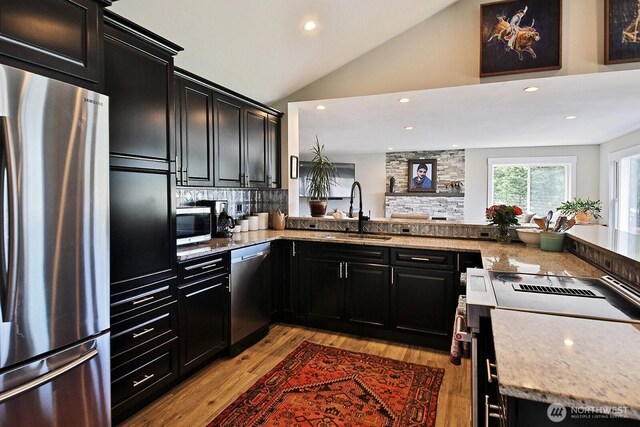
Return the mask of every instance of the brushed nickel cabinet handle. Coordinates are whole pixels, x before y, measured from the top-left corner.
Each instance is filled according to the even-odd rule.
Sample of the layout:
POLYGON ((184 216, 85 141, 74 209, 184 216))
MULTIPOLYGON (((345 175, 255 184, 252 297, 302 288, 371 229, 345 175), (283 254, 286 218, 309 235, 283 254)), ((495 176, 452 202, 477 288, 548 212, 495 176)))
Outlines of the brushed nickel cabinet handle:
POLYGON ((411 260, 416 261, 422 261, 429 262, 430 260, 430 258, 416 257, 411 257, 411 260))
POLYGON ((151 332, 155 330, 155 328, 146 328, 141 332, 132 334, 134 339, 137 338, 138 338, 151 332))
POLYGON ((148 296, 150 297, 141 298, 143 299, 136 300, 132 302, 133 305, 137 305, 145 302, 153 300, 156 297, 152 296, 148 296))
POLYGON ((143 379, 139 381, 133 381, 133 387, 137 387, 142 384, 151 379, 155 376, 155 374, 151 374, 149 375, 145 375, 143 379))

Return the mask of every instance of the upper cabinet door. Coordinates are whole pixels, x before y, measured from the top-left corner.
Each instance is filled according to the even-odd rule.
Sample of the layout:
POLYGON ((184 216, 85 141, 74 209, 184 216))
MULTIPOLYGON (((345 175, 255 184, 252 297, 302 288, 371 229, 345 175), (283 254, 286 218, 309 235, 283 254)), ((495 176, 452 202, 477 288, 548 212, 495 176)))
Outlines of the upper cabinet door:
POLYGON ((280 159, 280 137, 281 121, 279 117, 270 115, 268 117, 267 127, 269 160, 268 165, 268 183, 270 188, 280 188, 280 176, 281 172, 280 165, 281 164, 280 159))
MULTIPOLYGON (((102 7, 94 0, 1 0, 0 5, 0 51, 2 55, 44 68, 43 72, 27 65, 28 70, 90 88, 96 90, 96 86, 78 81, 73 77, 98 84, 101 75, 102 33, 102 7)), ((9 65, 20 65, 8 60, 9 65)))
POLYGON ((117 28, 106 25, 105 30, 105 45, 106 93, 110 98, 110 151, 112 155, 130 156, 152 160, 170 161, 173 142, 172 135, 174 122, 173 109, 173 65, 171 55, 142 42, 117 28))
POLYGON ((246 129, 246 167, 247 165, 245 186, 252 187, 268 187, 268 142, 267 131, 268 115, 262 111, 249 107, 245 107, 246 129))
POLYGON ((180 86, 182 93, 181 129, 182 151, 181 166, 186 182, 183 177, 182 185, 199 186, 213 186, 214 182, 213 175, 213 108, 212 91, 188 80, 183 80, 184 84, 180 86))
POLYGON ((216 95, 214 102, 214 124, 215 134, 214 138, 215 180, 215 185, 223 187, 238 187, 242 186, 244 182, 243 147, 244 143, 243 138, 243 106, 241 102, 221 95, 216 95))

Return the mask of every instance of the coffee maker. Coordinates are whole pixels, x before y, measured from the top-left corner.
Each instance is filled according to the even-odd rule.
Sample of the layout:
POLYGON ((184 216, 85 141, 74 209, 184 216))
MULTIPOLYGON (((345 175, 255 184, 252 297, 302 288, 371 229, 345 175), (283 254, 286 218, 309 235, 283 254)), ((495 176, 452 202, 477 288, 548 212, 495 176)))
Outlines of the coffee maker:
POLYGON ((231 237, 235 223, 234 219, 228 214, 228 202, 225 200, 203 200, 196 202, 196 206, 206 206, 211 208, 211 216, 212 234, 216 237, 231 237))

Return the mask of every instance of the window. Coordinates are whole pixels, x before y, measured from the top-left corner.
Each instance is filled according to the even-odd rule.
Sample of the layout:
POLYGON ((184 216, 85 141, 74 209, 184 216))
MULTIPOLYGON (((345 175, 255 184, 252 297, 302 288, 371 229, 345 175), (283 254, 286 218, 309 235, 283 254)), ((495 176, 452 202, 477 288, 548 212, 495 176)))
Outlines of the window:
POLYGON ((575 191, 576 157, 572 156, 564 157, 507 158, 488 159, 489 170, 488 185, 488 205, 499 204, 518 205, 525 211, 543 213, 556 209, 562 202, 571 199, 575 191))
POLYGON ((640 234, 640 146, 636 146, 628 149, 610 154, 611 178, 610 222, 613 228, 622 231, 634 234, 640 234))

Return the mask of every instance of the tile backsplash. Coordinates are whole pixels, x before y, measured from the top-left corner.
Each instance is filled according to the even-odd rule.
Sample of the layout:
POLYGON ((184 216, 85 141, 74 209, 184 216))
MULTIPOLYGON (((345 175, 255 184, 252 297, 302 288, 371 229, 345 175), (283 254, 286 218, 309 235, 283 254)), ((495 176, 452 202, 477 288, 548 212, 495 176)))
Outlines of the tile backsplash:
POLYGON ((235 218, 248 214, 258 212, 274 212, 280 209, 284 212, 288 212, 288 195, 287 190, 277 189, 255 189, 221 188, 185 187, 176 187, 177 207, 194 205, 197 201, 204 200, 227 200, 230 212, 228 213, 235 218))

